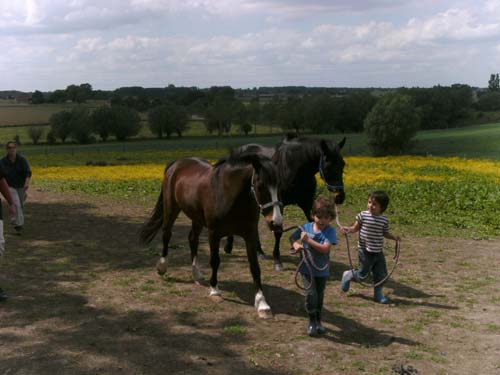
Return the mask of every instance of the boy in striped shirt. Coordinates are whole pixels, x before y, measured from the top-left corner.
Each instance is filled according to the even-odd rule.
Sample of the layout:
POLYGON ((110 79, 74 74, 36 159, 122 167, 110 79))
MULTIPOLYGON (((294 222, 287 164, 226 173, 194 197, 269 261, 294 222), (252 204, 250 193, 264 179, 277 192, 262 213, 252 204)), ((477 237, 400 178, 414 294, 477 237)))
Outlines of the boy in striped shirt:
MULTIPOLYGON (((387 218, 383 213, 387 208, 389 201, 388 195, 383 191, 373 191, 368 198, 367 210, 359 213, 356 217, 356 221, 352 226, 339 228, 342 233, 354 233, 359 231, 358 244, 359 267, 356 271, 348 270, 343 273, 341 285, 342 291, 348 292, 351 279, 358 280, 362 280, 366 278, 371 271, 375 285, 387 276, 387 269, 385 257, 383 251, 384 237, 396 241, 400 240, 400 236, 395 236, 389 232, 389 223, 387 218)), ((374 300, 379 303, 385 304, 390 302, 382 293, 382 285, 374 287, 374 300)))

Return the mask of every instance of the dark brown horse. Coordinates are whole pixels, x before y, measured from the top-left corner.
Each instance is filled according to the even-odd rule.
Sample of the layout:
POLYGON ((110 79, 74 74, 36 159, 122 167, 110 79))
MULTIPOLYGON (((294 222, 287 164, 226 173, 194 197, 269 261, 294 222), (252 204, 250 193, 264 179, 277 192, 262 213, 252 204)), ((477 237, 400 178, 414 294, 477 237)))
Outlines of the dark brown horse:
POLYGON ((219 247, 221 238, 228 235, 238 235, 244 239, 248 258, 256 292, 255 299, 255 306, 260 317, 267 318, 273 316, 263 294, 257 252, 259 244, 258 227, 259 213, 263 214, 270 230, 282 230, 283 219, 278 198, 278 182, 276 165, 268 158, 250 151, 234 150, 229 157, 219 160, 213 167, 208 161, 196 158, 181 159, 170 164, 165 170, 161 193, 151 216, 144 224, 141 230, 140 237, 143 242, 149 243, 161 228, 163 232, 163 253, 157 264, 158 274, 166 274, 168 247, 172 232, 173 225, 181 210, 193 221, 189 237, 194 280, 199 280, 201 276, 197 266, 197 253, 200 233, 205 226, 208 230, 208 238, 210 250, 210 263, 212 270, 210 281, 210 296, 217 296, 221 294, 217 286, 217 273, 220 262, 219 247))
MULTIPOLYGON (((345 198, 343 179, 343 172, 345 163, 341 154, 341 150, 345 143, 345 138, 337 144, 331 140, 309 137, 297 137, 293 135, 288 135, 274 148, 267 147, 256 144, 241 145, 241 149, 255 152, 273 159, 278 169, 278 173, 280 190, 279 194, 284 206, 291 205, 298 205, 302 210, 307 220, 312 222, 311 210, 316 193, 317 184, 315 176, 318 172, 327 189, 333 194, 336 204, 342 204, 345 198)), ((281 271, 283 267, 280 257, 280 240, 283 232, 275 231, 275 244, 273 252, 275 270, 281 271)), ((232 249, 233 238, 229 235, 225 248, 226 253, 230 253, 232 249)), ((259 245, 259 254, 263 253, 259 245)))

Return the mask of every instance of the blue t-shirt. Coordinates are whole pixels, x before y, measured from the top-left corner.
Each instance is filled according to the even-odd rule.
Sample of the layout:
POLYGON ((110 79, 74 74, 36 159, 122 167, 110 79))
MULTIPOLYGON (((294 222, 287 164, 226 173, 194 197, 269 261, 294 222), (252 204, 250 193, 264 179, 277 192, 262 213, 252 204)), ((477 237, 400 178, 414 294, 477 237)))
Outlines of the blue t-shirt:
MULTIPOLYGON (((321 244, 328 242, 332 244, 337 244, 335 229, 329 225, 319 232, 314 232, 313 226, 314 222, 303 224, 302 228, 309 236, 313 240, 321 244)), ((330 277, 330 271, 329 267, 330 259, 330 252, 322 254, 313 249, 309 249, 316 266, 321 269, 326 266, 328 266, 323 270, 317 270, 311 264, 311 269, 314 277, 330 277)), ((300 239, 301 229, 300 227, 292 234, 291 239, 294 241, 300 239)), ((301 273, 310 276, 308 267, 303 263, 298 271, 301 273)), ((304 244, 304 247, 308 248, 309 244, 304 244)))

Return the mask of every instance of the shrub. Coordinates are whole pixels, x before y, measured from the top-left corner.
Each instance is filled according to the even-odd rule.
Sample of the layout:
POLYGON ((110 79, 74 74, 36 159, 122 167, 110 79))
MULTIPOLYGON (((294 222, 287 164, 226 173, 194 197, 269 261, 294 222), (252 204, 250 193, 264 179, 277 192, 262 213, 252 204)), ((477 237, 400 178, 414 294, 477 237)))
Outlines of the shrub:
POLYGON ((369 148, 375 156, 379 156, 391 154, 400 154, 409 150, 413 143, 412 139, 416 134, 419 124, 419 115, 411 97, 407 95, 397 94, 388 94, 380 99, 369 113, 364 122, 364 127, 367 138, 369 148))

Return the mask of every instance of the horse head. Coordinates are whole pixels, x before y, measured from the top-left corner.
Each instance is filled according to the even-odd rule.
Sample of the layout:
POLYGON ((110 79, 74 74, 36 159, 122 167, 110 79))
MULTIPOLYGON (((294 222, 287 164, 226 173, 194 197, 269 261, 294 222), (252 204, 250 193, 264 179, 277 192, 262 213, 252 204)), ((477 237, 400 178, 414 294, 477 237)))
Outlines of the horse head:
POLYGON ((274 231, 281 230, 283 225, 282 204, 278 196, 278 181, 277 168, 271 159, 259 154, 252 153, 245 157, 251 162, 253 169, 251 180, 251 190, 256 202, 270 229, 274 231))
POLYGON ((341 204, 345 201, 345 196, 343 178, 343 172, 345 163, 340 152, 345 143, 346 139, 345 136, 340 143, 336 144, 335 142, 322 140, 320 144, 321 149, 321 153, 319 165, 319 172, 328 190, 334 194, 334 199, 336 204, 341 204))

